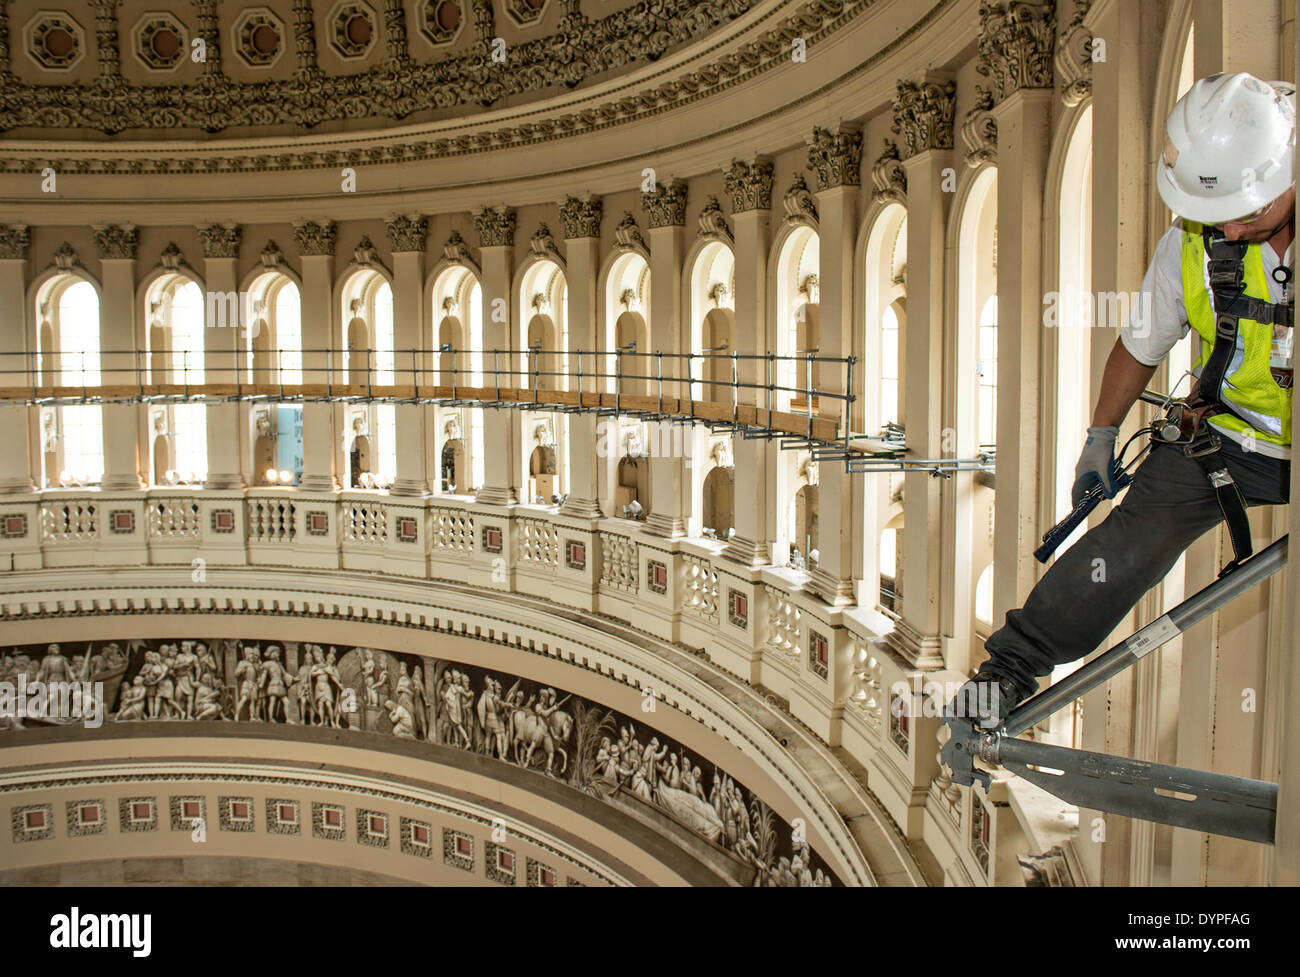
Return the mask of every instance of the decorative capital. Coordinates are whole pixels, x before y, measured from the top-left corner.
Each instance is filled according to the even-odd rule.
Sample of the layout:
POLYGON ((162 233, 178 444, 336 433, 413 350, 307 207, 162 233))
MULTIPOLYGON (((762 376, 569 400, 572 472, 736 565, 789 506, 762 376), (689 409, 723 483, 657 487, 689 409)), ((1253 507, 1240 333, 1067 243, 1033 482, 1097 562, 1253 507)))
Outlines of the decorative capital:
POLYGON ((98 225, 94 227, 94 240, 101 259, 135 259, 137 255, 138 237, 138 227, 127 225, 98 225))
POLYGON ((733 214, 754 210, 770 210, 773 184, 774 163, 766 157, 754 157, 750 162, 733 160, 725 174, 725 188, 731 199, 733 214))
POLYGON ((1011 0, 1011 2, 981 2, 977 71, 991 80, 994 105, 1021 88, 1051 88, 1053 84, 1053 49, 1055 37, 1055 4, 1050 0, 1042 3, 1011 0))
POLYGON ((642 193, 642 206, 647 215, 650 228, 685 225, 687 187, 684 181, 674 179, 667 183, 659 184, 654 191, 642 193))
POLYGON ((185 257, 177 245, 173 242, 169 242, 160 254, 160 261, 164 268, 170 271, 176 271, 182 266, 187 264, 185 257))
POLYGON ((559 252, 554 239, 546 223, 540 222, 537 229, 530 239, 529 246, 531 253, 540 258, 555 260, 559 259, 559 252))
POLYGON ((953 130, 956 95, 956 82, 920 81, 899 80, 894 102, 892 131, 902 135, 907 158, 929 149, 953 149, 953 130))
POLYGON ((353 262, 358 265, 371 266, 378 264, 378 253, 369 237, 363 235, 353 252, 353 262))
POLYGON ((75 249, 65 240, 53 253, 54 264, 60 271, 67 272, 80 265, 80 261, 75 249))
POLYGON ((1062 86, 1062 99, 1067 106, 1075 106, 1092 94, 1093 34, 1083 23, 1093 0, 1074 0, 1074 15, 1058 37, 1055 50, 1054 67, 1062 86))
POLYGON ((514 209, 504 204, 496 207, 480 209, 474 213, 473 218, 480 240, 480 247, 512 246, 516 223, 516 213, 514 209))
POLYGON ((560 205, 561 218, 564 224, 564 235, 566 239, 587 238, 599 238, 603 207, 602 199, 594 195, 588 195, 582 198, 569 195, 560 205))
POLYGON ((649 250, 634 217, 630 211, 625 211, 623 217, 615 230, 616 248, 620 250, 640 249, 649 250))
POLYGON ((796 173, 789 188, 783 197, 783 206, 786 220, 809 224, 815 224, 818 220, 818 212, 814 198, 809 190, 805 179, 801 173, 796 173))
POLYGON ((723 238, 729 242, 734 240, 733 232, 727 223, 725 214, 721 207, 717 197, 711 194, 707 197, 707 202, 699 216, 699 234, 706 237, 717 238, 723 238))
POLYGON ((0 224, 0 259, 24 259, 30 242, 30 230, 28 226, 19 224, 15 225, 0 224))
POLYGON ((860 172, 862 148, 862 133, 860 129, 843 127, 836 131, 816 127, 808 141, 809 148, 806 168, 817 175, 819 192, 839 186, 859 186, 861 181, 860 172))
POLYGON ((298 251, 301 256, 334 256, 337 233, 337 225, 332 221, 324 220, 314 221, 308 220, 295 223, 295 237, 298 251))
POLYGON ((470 255, 468 246, 459 232, 453 229, 443 249, 444 256, 447 261, 459 263, 469 261, 470 255))
POLYGON ((906 200, 907 180, 896 140, 884 139, 884 149, 872 167, 873 199, 879 202, 891 200, 905 204, 906 200))
POLYGON ((429 220, 421 214, 396 216, 386 221, 386 228, 392 251, 396 253, 413 252, 421 252, 425 250, 429 220))
POLYGON ((260 261, 265 268, 274 269, 281 267, 285 264, 284 254, 278 245, 273 240, 269 240, 260 253, 260 261))
POLYGON ((976 90, 977 96, 975 106, 969 111, 961 128, 963 142, 967 150, 964 159, 968 166, 976 167, 985 162, 996 159, 997 129, 997 121, 991 110, 994 104, 992 93, 977 85, 976 90))
POLYGON ((202 244, 204 258, 238 258, 242 236, 242 228, 236 224, 212 224, 199 226, 198 230, 202 244))

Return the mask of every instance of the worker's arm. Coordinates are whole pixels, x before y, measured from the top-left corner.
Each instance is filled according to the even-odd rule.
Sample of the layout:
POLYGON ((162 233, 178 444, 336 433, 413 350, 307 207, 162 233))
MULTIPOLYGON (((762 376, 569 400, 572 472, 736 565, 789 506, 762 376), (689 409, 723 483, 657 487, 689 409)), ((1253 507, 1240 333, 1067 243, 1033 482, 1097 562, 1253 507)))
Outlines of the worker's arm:
POLYGON ((1119 427, 1150 380, 1156 368, 1141 363, 1130 354, 1121 341, 1117 339, 1107 361, 1102 380, 1100 392, 1092 421, 1094 427, 1119 427))

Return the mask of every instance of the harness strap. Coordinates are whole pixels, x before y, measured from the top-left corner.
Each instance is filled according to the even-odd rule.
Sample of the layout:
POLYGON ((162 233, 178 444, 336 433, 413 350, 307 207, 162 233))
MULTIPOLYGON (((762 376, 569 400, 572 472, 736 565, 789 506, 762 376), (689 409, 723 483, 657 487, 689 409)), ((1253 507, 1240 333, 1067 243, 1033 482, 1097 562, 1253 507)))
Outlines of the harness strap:
POLYGON ((1234 570, 1253 553, 1246 499, 1231 474, 1221 450, 1221 437, 1206 425, 1206 418, 1224 410, 1220 405, 1203 403, 1194 410, 1194 422, 1197 435, 1192 442, 1183 448, 1184 454, 1195 461, 1204 473, 1214 492, 1223 518, 1227 525, 1235 556, 1220 572, 1220 577, 1234 570))

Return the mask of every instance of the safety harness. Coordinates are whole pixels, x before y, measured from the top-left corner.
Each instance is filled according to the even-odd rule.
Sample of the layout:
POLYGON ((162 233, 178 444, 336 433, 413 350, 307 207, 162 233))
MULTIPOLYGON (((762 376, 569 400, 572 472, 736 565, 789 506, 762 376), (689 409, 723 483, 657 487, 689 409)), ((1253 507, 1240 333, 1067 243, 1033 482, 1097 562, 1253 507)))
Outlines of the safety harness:
MULTIPOLYGON (((1214 491, 1232 541, 1235 558, 1221 570, 1220 576, 1233 570, 1253 553, 1245 497, 1232 477, 1221 451, 1221 437, 1207 423, 1209 417, 1232 410, 1222 397, 1223 384, 1236 350, 1240 319, 1245 318, 1262 324, 1294 326, 1294 304, 1270 302, 1245 295, 1245 258, 1249 243, 1227 241, 1221 229, 1206 227, 1203 233, 1215 318, 1215 340, 1210 354, 1200 374, 1196 397, 1191 403, 1193 416, 1192 439, 1182 450, 1201 467, 1214 491)), ((1291 272, 1283 266, 1288 278, 1291 272)))

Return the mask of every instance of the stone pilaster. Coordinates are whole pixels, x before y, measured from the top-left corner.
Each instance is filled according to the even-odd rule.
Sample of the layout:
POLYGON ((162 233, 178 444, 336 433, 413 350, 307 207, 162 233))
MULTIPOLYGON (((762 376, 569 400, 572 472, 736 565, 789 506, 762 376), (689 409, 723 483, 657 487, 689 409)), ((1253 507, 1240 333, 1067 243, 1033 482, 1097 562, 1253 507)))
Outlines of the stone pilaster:
MULTIPOLYGON (((829 358, 848 357, 852 351, 853 301, 853 257, 857 226, 857 187, 861 184, 861 130, 843 127, 838 130, 815 129, 809 143, 807 168, 817 174, 817 207, 819 214, 819 284, 820 314, 819 355, 829 358)), ((855 602, 854 567, 860 554, 862 480, 846 472, 842 466, 830 463, 819 466, 818 519, 823 528, 818 537, 818 563, 811 573, 811 588, 829 604, 849 604, 855 602)), ((825 394, 848 394, 846 370, 836 364, 821 363, 817 387, 825 394)), ((844 403, 820 397, 818 411, 848 417, 844 403)))
MULTIPOLYGON (((774 168, 770 158, 756 157, 748 161, 733 161, 726 173, 726 189, 731 199, 734 234, 736 323, 755 323, 755 328, 737 329, 734 337, 735 351, 742 356, 757 356, 766 353, 767 256, 770 243, 770 213, 774 168)), ((768 500, 775 497, 774 486, 769 487, 769 460, 776 451, 765 439, 734 439, 734 533, 723 555, 748 567, 769 563, 774 515, 769 512, 768 500)), ((764 372, 759 360, 738 360, 738 376, 743 382, 757 383, 764 372)), ((758 391, 740 390, 741 403, 756 404, 758 391)))
MULTIPOLYGON (((575 356, 578 350, 598 349, 597 288, 600 264, 599 235, 602 205, 599 197, 580 198, 569 197, 559 206, 564 227, 568 299, 568 320, 570 355, 575 356)), ((567 515, 594 519, 602 514, 600 488, 602 473, 611 487, 614 469, 617 463, 616 438, 600 438, 602 425, 617 430, 617 419, 601 418, 591 413, 575 413, 569 417, 569 490, 562 511, 567 515)), ((595 392, 595 380, 586 379, 582 385, 583 392, 595 392)))
MULTIPOLYGON (((514 208, 500 206, 475 212, 474 220, 480 239, 482 282, 485 387, 498 383, 489 373, 492 367, 492 350, 510 351, 514 346, 511 324, 513 309, 511 281, 513 241, 516 219, 514 208)), ((484 408, 484 484, 478 488, 476 502, 498 505, 510 505, 518 502, 518 461, 522 448, 519 416, 515 411, 484 408)), ((513 386, 513 377, 504 373, 499 380, 501 386, 513 386)), ((510 357, 503 355, 498 362, 502 370, 509 370, 510 357)))
MULTIPOLYGON (((96 246, 101 258, 101 295, 100 318, 101 374, 103 384, 110 386, 135 383, 136 350, 140 347, 135 326, 135 268, 139 230, 130 225, 106 225, 93 228, 96 246)), ((113 404, 103 406, 104 473, 101 487, 106 490, 139 490, 143 485, 137 426, 138 409, 132 405, 113 404)))

